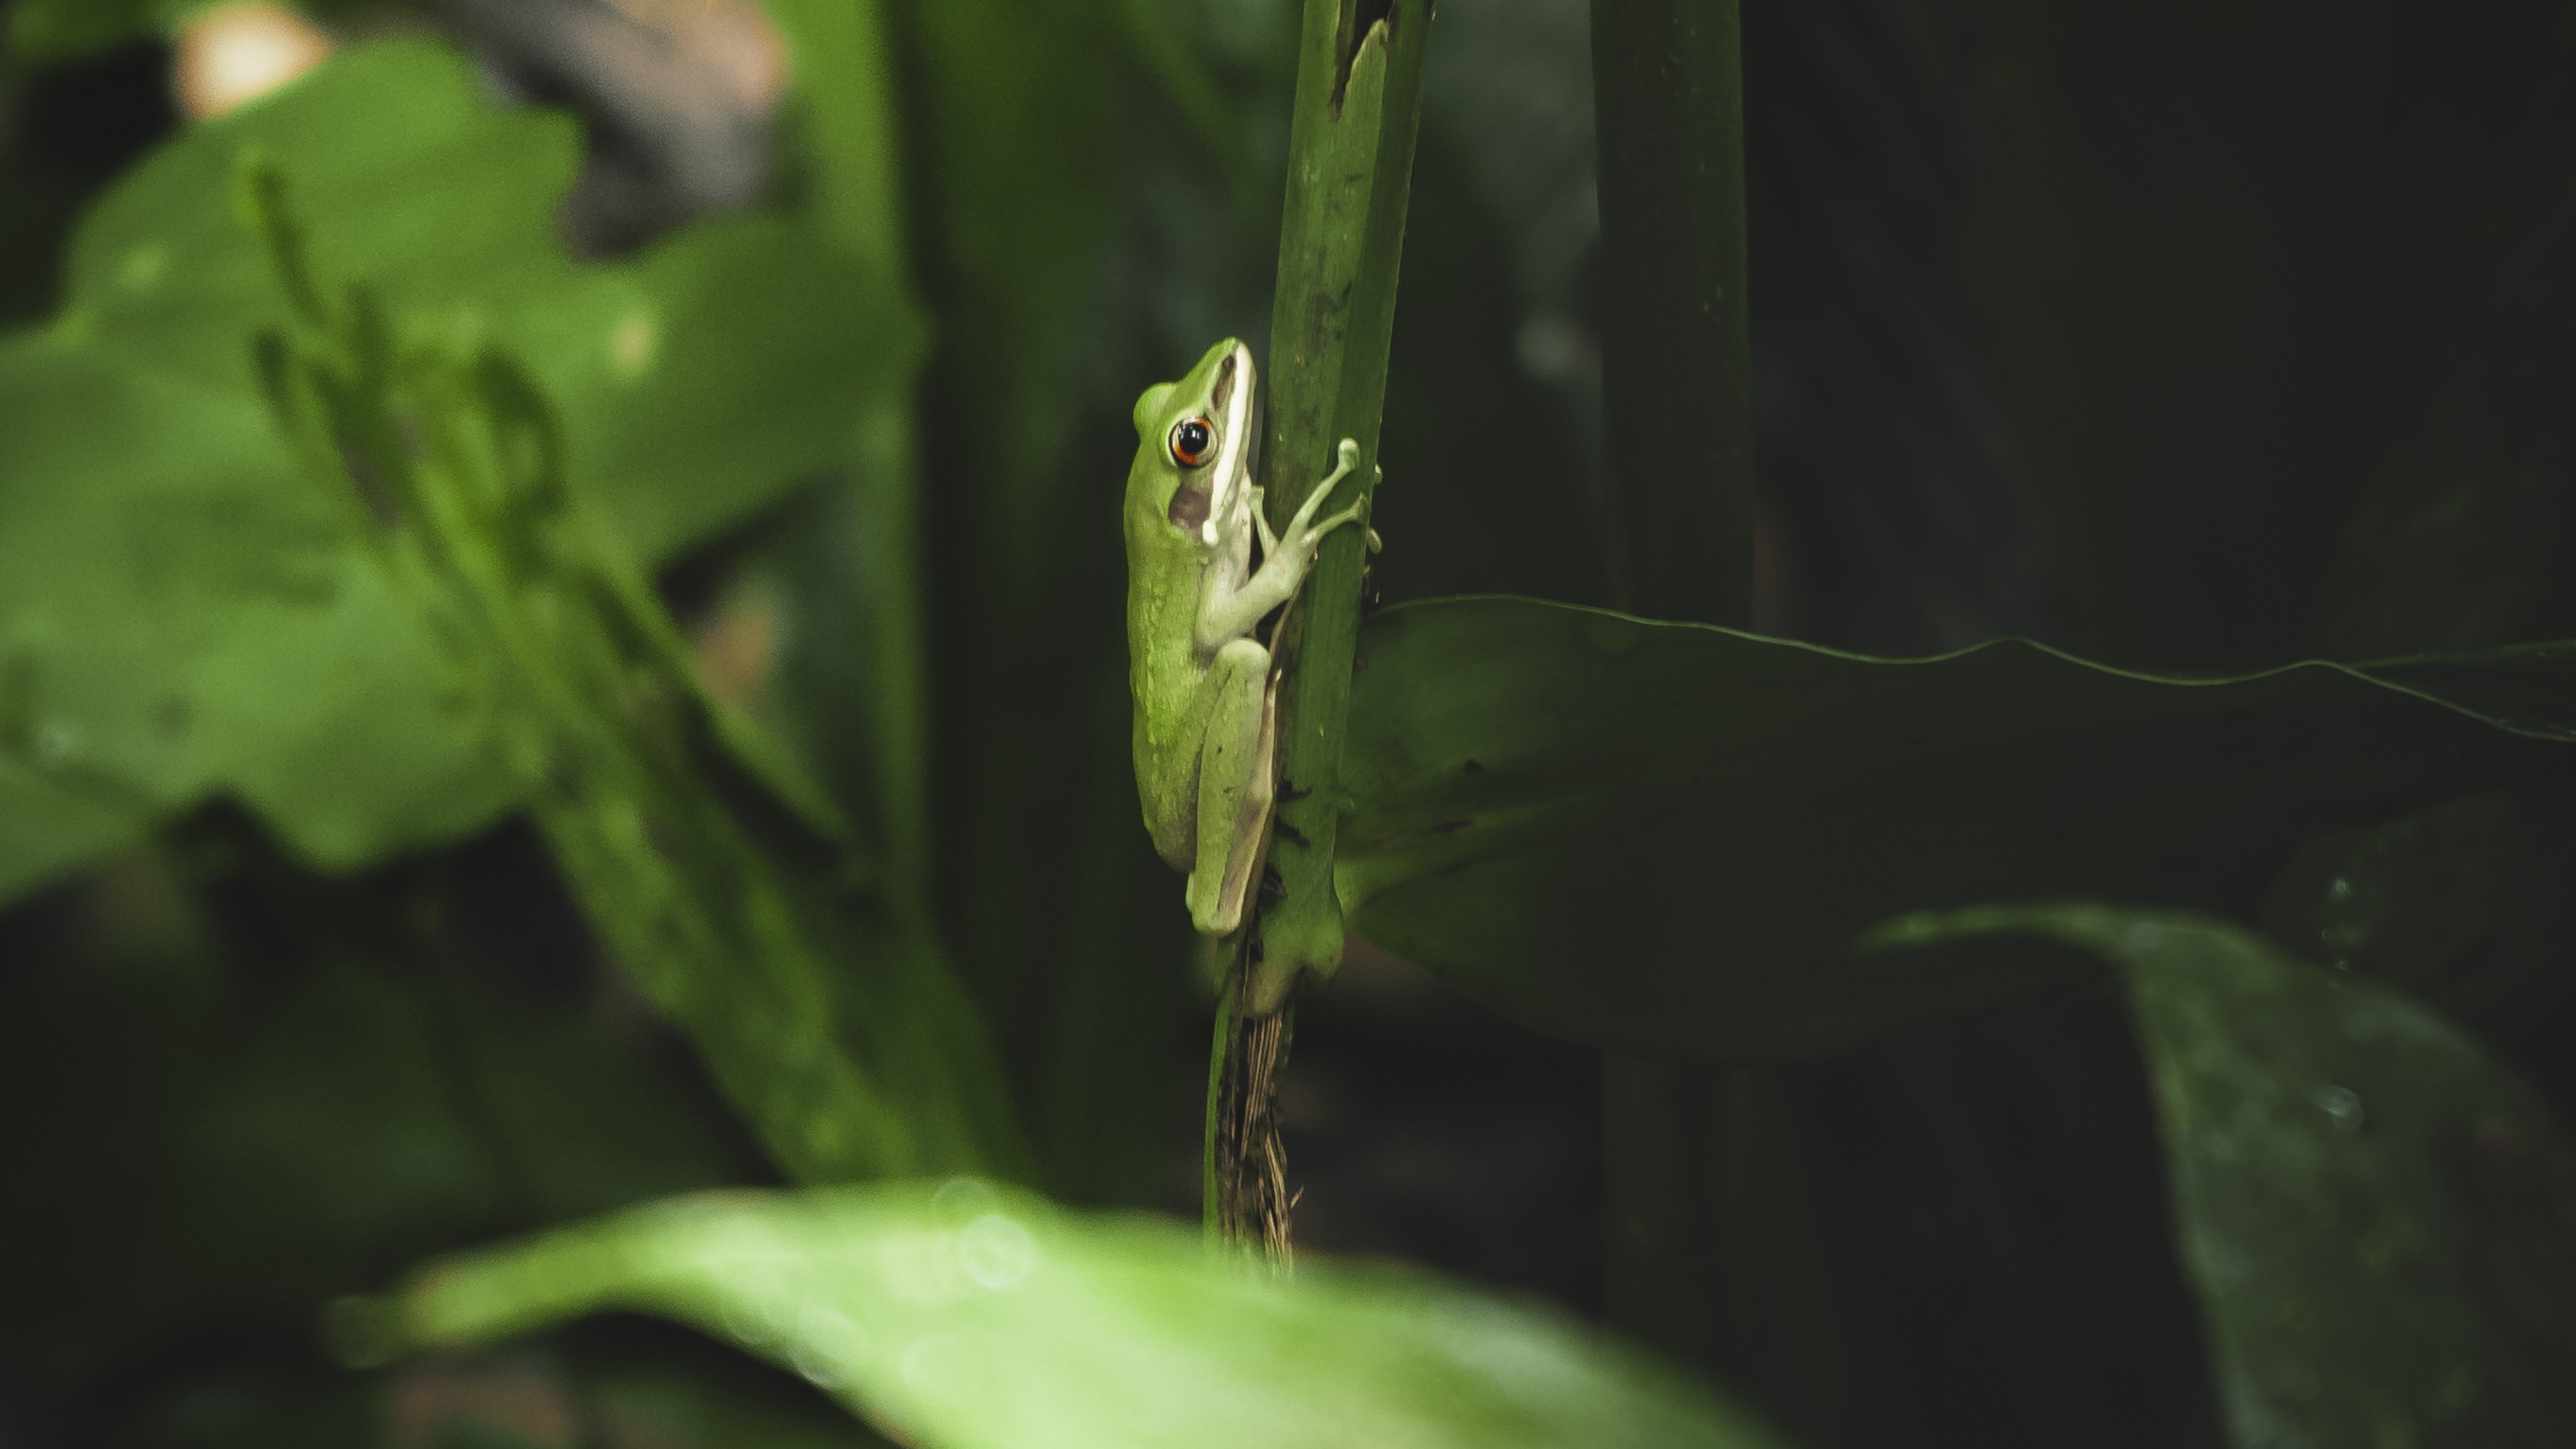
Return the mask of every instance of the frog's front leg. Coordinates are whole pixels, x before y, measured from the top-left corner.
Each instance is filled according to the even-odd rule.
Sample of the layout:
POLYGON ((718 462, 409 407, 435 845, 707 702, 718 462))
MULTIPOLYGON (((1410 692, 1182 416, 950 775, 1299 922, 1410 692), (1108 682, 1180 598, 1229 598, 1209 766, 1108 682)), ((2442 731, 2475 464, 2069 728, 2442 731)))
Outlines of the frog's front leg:
POLYGON ((1271 706, 1270 654, 1250 639, 1237 639, 1220 648, 1200 686, 1206 693, 1207 711, 1198 776, 1195 858, 1184 895, 1198 932, 1221 936, 1239 928, 1274 798, 1275 714, 1271 706))
POLYGON ((1318 521, 1316 515, 1334 487, 1357 466, 1358 448, 1354 441, 1344 438, 1339 449, 1340 466, 1314 486, 1284 531, 1274 536, 1257 510, 1252 517, 1264 546, 1264 558, 1250 576, 1230 585, 1223 572, 1211 570, 1204 576, 1208 590, 1202 597, 1196 631, 1202 648, 1221 647, 1222 641, 1249 635, 1262 618, 1290 601, 1312 565, 1318 541, 1335 527, 1366 520, 1369 505, 1365 496, 1343 512, 1318 521))

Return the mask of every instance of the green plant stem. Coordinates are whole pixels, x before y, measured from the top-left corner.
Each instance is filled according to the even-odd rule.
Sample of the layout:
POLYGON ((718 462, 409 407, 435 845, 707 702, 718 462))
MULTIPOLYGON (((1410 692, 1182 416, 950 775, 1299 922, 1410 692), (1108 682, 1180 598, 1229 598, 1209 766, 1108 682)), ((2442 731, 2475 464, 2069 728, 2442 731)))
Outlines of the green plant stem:
POLYGON ((1218 1167, 1218 1141, 1224 1085, 1224 1068, 1228 1060, 1228 1048, 1236 1013, 1236 981, 1230 976, 1220 988, 1213 1025, 1204 1111, 1202 1150, 1202 1200, 1204 1232, 1211 1245, 1221 1245, 1225 1239, 1218 1167))
MULTIPOLYGON (((1329 513, 1373 490, 1402 243, 1432 10, 1428 0, 1399 0, 1351 41, 1365 7, 1357 0, 1308 0, 1276 288, 1267 387, 1266 504, 1274 526, 1284 526, 1312 487, 1333 468, 1340 439, 1357 440, 1361 464, 1325 505, 1329 513)), ((1250 1010, 1276 1010, 1299 975, 1328 976, 1340 962, 1344 925, 1332 885, 1333 848, 1342 807, 1338 768, 1358 626, 1364 534, 1346 527, 1324 538, 1314 572, 1273 641, 1283 678, 1280 696, 1281 804, 1270 854, 1285 894, 1259 921, 1250 1010)))
MULTIPOLYGON (((1602 251, 1606 474, 1613 503, 1610 595, 1619 607, 1655 617, 1740 626, 1750 621, 1753 528, 1740 51, 1737 0, 1593 0, 1592 17, 1602 251)), ((1763 1249, 1724 1230, 1760 1220, 1761 1188, 1723 1166, 1747 1155, 1745 1103, 1760 1094, 1757 1071, 1639 1061, 1613 1053, 1605 1059, 1605 1297, 1614 1320, 1701 1364, 1731 1354, 1730 1307, 1741 1299, 1747 1259, 1763 1249)))
MULTIPOLYGON (((1306 495, 1334 467, 1339 440, 1356 439, 1362 462, 1325 505, 1332 512, 1367 496, 1374 486, 1389 346, 1432 12, 1432 0, 1306 0, 1267 372, 1264 487, 1272 523, 1284 526, 1306 495)), ((1271 639, 1282 677, 1279 699, 1280 805, 1269 855, 1281 892, 1255 922, 1236 1010, 1249 1019, 1283 1013, 1290 989, 1308 973, 1327 977, 1340 963, 1345 925, 1332 882, 1333 849, 1341 811, 1340 755, 1358 625, 1365 530, 1345 527, 1324 538, 1315 569, 1271 639)), ((1218 1072, 1248 1069, 1220 1036, 1218 1072)), ((1267 1101, 1267 1080, 1242 1083, 1245 1102, 1267 1101)), ((1237 1150, 1230 1161, 1262 1163, 1266 1152, 1237 1150)))

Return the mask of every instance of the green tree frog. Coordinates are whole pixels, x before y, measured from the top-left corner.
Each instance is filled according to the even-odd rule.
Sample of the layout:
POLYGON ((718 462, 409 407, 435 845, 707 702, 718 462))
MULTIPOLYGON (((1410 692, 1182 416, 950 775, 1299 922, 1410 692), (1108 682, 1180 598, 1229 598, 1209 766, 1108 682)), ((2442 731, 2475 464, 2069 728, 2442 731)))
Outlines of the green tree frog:
POLYGON ((1216 344, 1182 380, 1146 390, 1132 413, 1139 439, 1124 498, 1134 757, 1145 821, 1161 858, 1189 874, 1185 897, 1195 928, 1218 937, 1239 929, 1274 802, 1277 686, 1270 651, 1252 636, 1260 620, 1292 599, 1313 563, 1318 540, 1335 527, 1365 520, 1367 499, 1320 521, 1315 516, 1332 490, 1358 463, 1357 443, 1342 440, 1336 469, 1313 487, 1282 536, 1272 534, 1251 469, 1259 431, 1256 367, 1248 347, 1231 338, 1216 344))

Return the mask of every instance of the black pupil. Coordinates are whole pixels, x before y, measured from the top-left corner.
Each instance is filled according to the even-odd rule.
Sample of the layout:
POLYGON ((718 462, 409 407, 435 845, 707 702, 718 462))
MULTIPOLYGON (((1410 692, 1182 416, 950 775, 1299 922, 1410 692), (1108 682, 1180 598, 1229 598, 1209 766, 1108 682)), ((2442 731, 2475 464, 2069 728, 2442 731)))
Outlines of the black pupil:
POLYGON ((1176 434, 1177 452, 1183 460, 1194 462, 1205 453, 1211 443, 1211 431, 1207 424, 1200 421, 1193 420, 1182 423, 1176 434))

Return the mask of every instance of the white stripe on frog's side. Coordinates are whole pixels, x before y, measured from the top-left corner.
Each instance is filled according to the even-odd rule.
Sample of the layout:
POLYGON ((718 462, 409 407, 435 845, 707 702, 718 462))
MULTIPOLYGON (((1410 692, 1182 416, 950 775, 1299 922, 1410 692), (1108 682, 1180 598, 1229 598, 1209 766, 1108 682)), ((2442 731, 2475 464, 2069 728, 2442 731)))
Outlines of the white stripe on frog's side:
POLYGON ((1258 379, 1256 366, 1248 347, 1238 341, 1231 357, 1231 377, 1224 390, 1223 417, 1217 421, 1217 455, 1212 466, 1215 494, 1211 499, 1208 515, 1201 525, 1201 542, 1212 547, 1229 537, 1229 530, 1243 530, 1232 535, 1248 542, 1247 520, 1234 511, 1248 506, 1255 492, 1248 460, 1258 444, 1256 403, 1258 379))

